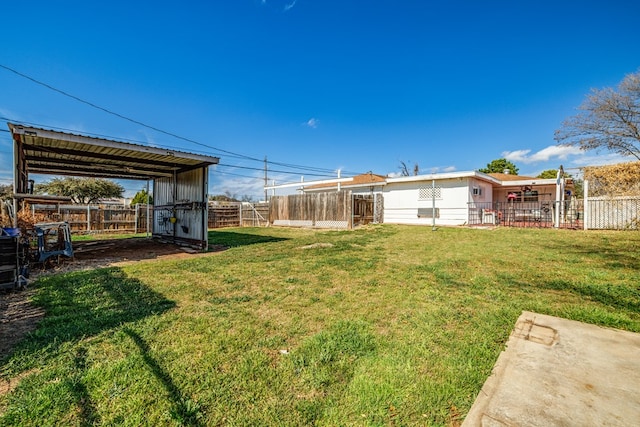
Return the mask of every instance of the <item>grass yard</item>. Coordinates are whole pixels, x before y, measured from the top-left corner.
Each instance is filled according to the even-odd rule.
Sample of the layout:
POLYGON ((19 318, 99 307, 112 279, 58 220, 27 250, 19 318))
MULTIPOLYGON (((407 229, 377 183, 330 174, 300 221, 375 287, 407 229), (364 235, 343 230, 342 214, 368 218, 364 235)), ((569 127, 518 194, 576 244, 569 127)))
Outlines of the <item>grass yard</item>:
POLYGON ((145 261, 125 266, 40 277, 33 302, 46 310, 46 318, 2 363, 1 380, 20 380, 16 388, 0 397, 0 425, 233 425, 237 426, 360 425, 459 425, 490 372, 520 312, 526 310, 632 331, 640 332, 640 233, 525 229, 480 230, 380 225, 349 231, 323 231, 276 228, 224 229, 210 232, 210 243, 230 246, 229 250, 187 260, 145 261))

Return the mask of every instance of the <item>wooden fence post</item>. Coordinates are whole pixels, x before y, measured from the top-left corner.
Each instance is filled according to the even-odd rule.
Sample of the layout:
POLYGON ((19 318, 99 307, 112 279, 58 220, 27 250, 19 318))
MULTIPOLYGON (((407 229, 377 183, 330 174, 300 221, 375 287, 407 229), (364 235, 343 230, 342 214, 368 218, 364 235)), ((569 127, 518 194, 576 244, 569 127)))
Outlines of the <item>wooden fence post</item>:
POLYGON ((138 228, 139 209, 139 204, 138 202, 135 206, 135 212, 134 219, 135 217, 134 228, 134 234, 137 234, 138 228))

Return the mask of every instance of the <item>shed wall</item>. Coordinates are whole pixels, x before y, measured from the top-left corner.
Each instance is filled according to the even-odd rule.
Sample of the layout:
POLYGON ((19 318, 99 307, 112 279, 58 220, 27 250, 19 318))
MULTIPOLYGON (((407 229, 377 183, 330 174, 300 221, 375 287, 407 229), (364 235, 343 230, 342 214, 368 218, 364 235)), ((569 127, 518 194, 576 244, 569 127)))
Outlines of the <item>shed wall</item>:
POLYGON ((208 223, 207 206, 208 168, 204 167, 176 174, 175 178, 162 178, 154 180, 154 203, 153 234, 162 237, 175 239, 198 245, 207 248, 207 227, 208 223), (171 218, 176 218, 174 222, 171 218))

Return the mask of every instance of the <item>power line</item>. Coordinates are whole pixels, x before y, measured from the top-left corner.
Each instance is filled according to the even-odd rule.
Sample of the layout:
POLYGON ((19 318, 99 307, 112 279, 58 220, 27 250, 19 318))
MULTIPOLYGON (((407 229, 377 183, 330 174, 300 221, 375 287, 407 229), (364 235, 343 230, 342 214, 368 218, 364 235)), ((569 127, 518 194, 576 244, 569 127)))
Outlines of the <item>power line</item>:
MULTIPOLYGON (((219 163, 217 166, 236 168, 243 169, 261 171, 265 170, 262 168, 246 166, 231 165, 219 163)), ((299 175, 299 172, 295 172, 282 170, 278 170, 270 169, 269 172, 286 174, 293 175, 299 175)), ((330 177, 333 175, 324 174, 310 173, 305 174, 309 176, 326 177, 330 177)))
MULTIPOLYGON (((231 165, 223 163, 218 163, 217 166, 221 166, 231 168, 243 169, 259 171, 263 171, 264 168, 236 165, 231 165)), ((86 133, 86 135, 99 137, 103 138, 118 139, 129 142, 134 142, 145 143, 142 141, 138 141, 131 139, 123 138, 119 138, 107 135, 86 133)), ((58 130, 62 130, 70 132, 77 132, 76 130, 39 124, 40 123, 22 122, 34 126, 47 127, 58 130)), ((269 169, 269 172, 286 174, 291 175, 300 175, 302 172, 296 172, 281 170, 269 169)), ((334 175, 325 174, 307 173, 305 174, 309 176, 329 177, 334 175)), ((333 172, 330 169, 314 168, 309 167, 308 170, 314 170, 323 171, 325 170, 333 172)), ((155 146, 169 148, 174 148, 170 146, 159 144, 154 144, 155 146)), ((0 117, 0 119, 9 122, 14 120, 4 117, 0 117)), ((273 164, 280 164, 282 163, 273 162, 273 164)), ((5 132, 9 132, 10 131, 1 129, 5 132)), ((281 164, 286 167, 286 164, 281 164)))
MULTIPOLYGON (((334 171, 330 169, 307 167, 303 167, 303 170, 323 172, 325 171, 330 172, 323 174, 311 173, 305 172, 305 174, 309 176, 330 177, 334 171)), ((119 138, 107 135, 99 134, 86 133, 87 135, 97 137, 112 139, 118 139, 129 142, 135 142, 143 144, 148 144, 142 141, 138 141, 131 139, 123 138, 119 138)), ((218 166, 220 166, 261 171, 265 170, 263 168, 235 165, 223 164, 219 163, 218 166)), ((30 122, 24 122, 22 123, 42 127, 49 127, 58 130, 72 132, 78 132, 74 130, 66 128, 56 127, 30 122)), ((304 174, 301 172, 297 172, 269 169, 269 172, 277 173, 281 173, 293 175, 297 175, 304 174)), ((283 165, 281 166, 293 168, 295 166, 284 163, 273 162, 271 164, 283 165)), ((172 148, 174 147, 159 144, 153 144, 159 147, 172 148)), ((12 119, 4 117, 0 117, 0 119, 9 122, 13 121, 12 119)), ((5 132, 9 132, 7 129, 5 132)))
MULTIPOLYGON (((275 170, 269 169, 269 172, 285 173, 295 175, 305 174, 311 176, 330 177, 337 171, 332 169, 298 165, 280 162, 267 161, 268 164, 276 165, 293 169, 297 169, 301 172, 295 172, 275 170), (309 173, 305 171, 327 172, 321 175, 309 173)), ((74 133, 78 130, 53 126, 32 122, 15 120, 7 117, 0 117, 0 120, 7 122, 18 122, 29 125, 74 133)), ((131 143, 136 143, 142 145, 149 145, 149 141, 142 141, 133 139, 95 133, 85 132, 81 132, 88 136, 123 141, 131 143)), ((244 168, 255 170, 265 170, 262 168, 253 168, 230 165, 220 165, 225 166, 244 168)), ((230 154, 231 157, 236 157, 251 160, 256 159, 242 155, 236 155, 230 154)), ((173 146, 154 143, 153 146, 165 148, 174 148, 173 146)), ((357 175, 360 173, 354 172, 342 171, 348 175, 357 175)), ((0 129, 5 132, 9 133, 9 130, 0 129)), ((211 154, 209 153, 200 152, 204 154, 211 154)))
POLYGON ((229 175, 239 177, 246 178, 258 181, 262 181, 264 179, 262 178, 258 178, 254 176, 243 175, 230 172, 222 171, 216 171, 216 174, 229 175))
POLYGON ((230 154, 252 160, 258 160, 247 156, 243 155, 218 148, 205 144, 199 142, 156 127, 105 108, 59 89, 20 72, 7 66, 0 64, 0 68, 3 68, 16 74, 37 84, 75 100, 96 109, 130 122, 172 137, 188 142, 228 154, 230 154))
MULTIPOLYGON (((41 81, 35 78, 20 72, 1 63, 0 67, 34 83, 96 109, 130 122, 169 136, 194 144, 227 154, 228 155, 262 163, 264 160, 222 149, 173 133, 145 123, 103 107, 41 81)), ((281 166, 304 170, 310 170, 320 172, 335 172, 330 169, 317 168, 309 166, 272 162, 267 163, 276 164, 281 166)))
MULTIPOLYGON (((82 131, 82 135, 90 136, 90 137, 107 139, 136 144, 147 146, 151 146, 169 149, 175 149, 175 145, 168 145, 157 143, 150 143, 149 141, 145 141, 122 137, 115 136, 96 133, 86 132, 82 131)), ((8 123, 17 123, 44 128, 72 133, 80 133, 78 130, 48 125, 32 122, 17 120, 5 117, 0 117, 0 119, 8 123)), ((195 153, 208 155, 217 154, 201 150, 193 150, 195 153)), ((237 157, 245 159, 246 157, 241 155, 235 156, 237 155, 226 154, 230 157, 237 157)), ((10 132, 7 130, 0 129, 5 132, 10 132)))

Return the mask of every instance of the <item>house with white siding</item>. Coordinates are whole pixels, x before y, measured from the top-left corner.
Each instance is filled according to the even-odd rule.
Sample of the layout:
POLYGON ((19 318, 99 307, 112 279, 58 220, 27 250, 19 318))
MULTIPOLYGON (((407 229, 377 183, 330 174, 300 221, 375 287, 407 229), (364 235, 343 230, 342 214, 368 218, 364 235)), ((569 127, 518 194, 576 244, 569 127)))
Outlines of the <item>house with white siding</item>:
MULTIPOLYGON (((544 179, 506 174, 487 174, 476 171, 468 171, 388 178, 384 187, 384 223, 437 225, 496 224, 507 219, 511 221, 540 221, 544 219, 551 221, 558 192, 558 184, 556 179, 544 179)), ((562 201, 566 195, 565 191, 570 195, 572 183, 568 182, 566 189, 562 183, 562 201)))
POLYGON ((493 188, 502 185, 499 180, 489 175, 475 171, 432 174, 393 178, 387 178, 387 185, 383 188, 384 202, 384 223, 431 225, 435 215, 435 224, 440 225, 459 225, 468 223, 469 204, 475 202, 491 202, 493 198, 493 188))
POLYGON ((389 177, 368 173, 349 178, 297 184, 304 193, 308 194, 324 192, 347 191, 351 193, 355 216, 359 215, 358 204, 362 197, 372 200, 374 212, 382 211, 374 222, 421 225, 453 226, 469 224, 478 225, 482 224, 491 225, 503 224, 524 226, 528 223, 546 226, 559 221, 555 212, 563 209, 565 197, 569 196, 573 187, 570 180, 544 179, 500 173, 488 174, 476 171, 463 171, 398 177, 389 177))

